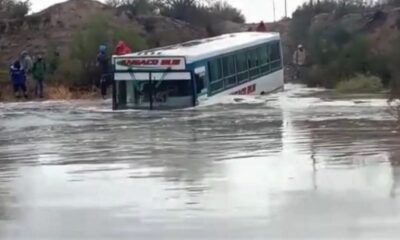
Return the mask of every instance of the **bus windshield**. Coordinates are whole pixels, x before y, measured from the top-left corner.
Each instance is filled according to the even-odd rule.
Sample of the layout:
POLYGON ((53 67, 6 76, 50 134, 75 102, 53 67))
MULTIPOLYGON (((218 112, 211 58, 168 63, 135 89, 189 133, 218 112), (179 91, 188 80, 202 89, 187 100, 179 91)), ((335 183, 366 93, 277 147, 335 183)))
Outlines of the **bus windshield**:
POLYGON ((190 107, 194 105, 194 98, 191 74, 188 72, 175 72, 153 73, 149 72, 147 73, 131 73, 131 79, 123 81, 116 81, 116 100, 115 98, 116 105, 116 109, 166 109, 190 107))

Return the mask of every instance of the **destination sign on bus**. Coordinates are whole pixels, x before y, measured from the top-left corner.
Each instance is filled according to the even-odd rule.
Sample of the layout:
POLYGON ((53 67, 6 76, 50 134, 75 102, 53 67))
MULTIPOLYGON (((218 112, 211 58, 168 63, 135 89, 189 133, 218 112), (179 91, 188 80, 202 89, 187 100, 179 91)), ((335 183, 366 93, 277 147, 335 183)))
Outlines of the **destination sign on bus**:
POLYGON ((141 58, 117 58, 115 62, 116 64, 116 70, 127 70, 131 69, 136 70, 143 70, 150 69, 148 70, 158 69, 185 70, 185 58, 169 57, 156 58, 150 57, 143 57, 141 58))

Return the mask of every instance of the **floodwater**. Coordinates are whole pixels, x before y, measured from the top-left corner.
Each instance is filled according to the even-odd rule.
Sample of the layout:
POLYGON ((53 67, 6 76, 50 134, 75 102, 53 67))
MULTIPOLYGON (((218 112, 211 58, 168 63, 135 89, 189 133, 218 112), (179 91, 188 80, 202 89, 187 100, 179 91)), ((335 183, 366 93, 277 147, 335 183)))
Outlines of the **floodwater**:
POLYGON ((193 109, 168 112, 151 112, 145 111, 109 112, 110 102, 82 102, 0 103, 0 240, 59 240, 189 239, 398 239, 400 233, 400 136, 389 113, 385 99, 366 99, 359 96, 340 96, 318 89, 306 89, 296 85, 288 85, 285 92, 262 98, 248 97, 241 99, 228 98, 223 104, 206 106, 193 109))

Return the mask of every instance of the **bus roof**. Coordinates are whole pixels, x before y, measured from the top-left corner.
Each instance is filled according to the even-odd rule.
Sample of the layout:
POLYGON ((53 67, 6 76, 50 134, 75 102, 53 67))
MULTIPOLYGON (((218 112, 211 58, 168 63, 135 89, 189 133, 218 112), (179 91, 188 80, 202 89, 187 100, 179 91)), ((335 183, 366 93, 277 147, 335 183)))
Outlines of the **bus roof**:
POLYGON ((261 44, 266 42, 280 39, 279 33, 244 32, 227 34, 215 37, 196 40, 160 48, 152 49, 130 54, 123 56, 124 57, 168 56, 181 56, 186 58, 186 62, 189 63, 213 57, 231 52, 261 44))

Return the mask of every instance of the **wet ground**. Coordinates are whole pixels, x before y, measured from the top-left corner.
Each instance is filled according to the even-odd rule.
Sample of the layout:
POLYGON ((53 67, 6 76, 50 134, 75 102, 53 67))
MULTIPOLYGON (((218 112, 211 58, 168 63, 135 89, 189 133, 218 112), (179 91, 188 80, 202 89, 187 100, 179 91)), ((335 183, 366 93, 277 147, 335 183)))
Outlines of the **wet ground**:
POLYGON ((385 99, 369 99, 359 96, 339 96, 320 90, 288 85, 286 92, 262 98, 226 99, 226 103, 188 110, 168 112, 110 112, 110 103, 80 102, 0 103, 0 240, 97 239, 289 239, 399 239, 400 230, 400 137, 389 114, 385 99))

